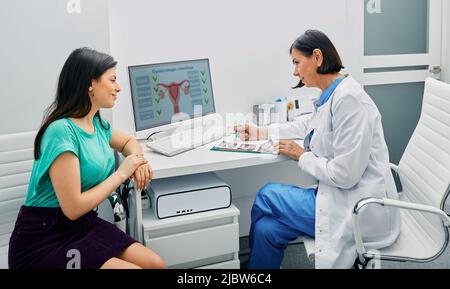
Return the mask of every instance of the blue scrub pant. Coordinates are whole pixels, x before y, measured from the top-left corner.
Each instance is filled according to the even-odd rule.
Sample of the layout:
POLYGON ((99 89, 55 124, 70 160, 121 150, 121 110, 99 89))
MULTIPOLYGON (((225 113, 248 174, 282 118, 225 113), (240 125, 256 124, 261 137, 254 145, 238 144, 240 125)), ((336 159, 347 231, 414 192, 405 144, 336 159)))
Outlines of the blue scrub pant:
POLYGON ((300 236, 307 235, 313 237, 315 236, 315 208, 316 200, 315 189, 305 189, 290 185, 270 183, 260 189, 257 194, 255 200, 251 213, 251 220, 252 220, 249 239, 251 252, 248 269, 276 269, 280 268, 285 250, 289 242, 294 240, 300 236))

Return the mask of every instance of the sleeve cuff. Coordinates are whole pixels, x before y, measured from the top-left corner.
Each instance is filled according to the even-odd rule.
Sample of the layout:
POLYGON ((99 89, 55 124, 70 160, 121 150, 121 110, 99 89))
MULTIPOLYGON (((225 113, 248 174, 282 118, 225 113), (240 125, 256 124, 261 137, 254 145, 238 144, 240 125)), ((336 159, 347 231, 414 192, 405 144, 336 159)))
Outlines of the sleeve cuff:
POLYGON ((308 152, 304 152, 300 157, 298 161, 298 164, 299 168, 303 171, 302 167, 303 169, 304 162, 303 160, 306 154, 310 153, 308 152))
MULTIPOLYGON (((298 165, 302 172, 306 172, 309 173, 307 169, 308 165, 307 163, 310 162, 311 158, 315 158, 314 154, 312 152, 308 151, 309 152, 304 152, 300 157, 298 163, 298 165)), ((309 164, 310 167, 313 164, 309 164)))

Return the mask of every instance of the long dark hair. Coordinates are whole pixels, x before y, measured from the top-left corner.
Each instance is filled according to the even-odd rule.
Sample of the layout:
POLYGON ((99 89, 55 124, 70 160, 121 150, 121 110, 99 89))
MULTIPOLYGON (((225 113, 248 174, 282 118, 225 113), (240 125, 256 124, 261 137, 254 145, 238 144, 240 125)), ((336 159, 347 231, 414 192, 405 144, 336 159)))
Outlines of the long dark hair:
MULTIPOLYGON (((70 55, 66 61, 59 76, 55 100, 45 111, 43 121, 35 139, 34 146, 34 157, 36 161, 40 156, 40 146, 43 135, 48 126, 56 120, 68 117, 79 118, 86 116, 90 111, 92 107, 88 91, 92 80, 98 80, 105 71, 116 66, 117 62, 109 55, 101 53, 89 48, 84 47, 74 50, 70 55)), ((99 111, 94 115, 99 118, 101 124, 105 129, 109 129, 105 125, 101 119, 99 111)))
MULTIPOLYGON (((320 74, 330 74, 340 72, 344 67, 342 64, 342 62, 337 50, 331 41, 323 32, 316 30, 307 30, 304 34, 297 38, 291 46, 289 53, 292 54, 292 50, 295 49, 299 51, 307 57, 311 57, 315 49, 320 49, 323 55, 323 61, 322 65, 318 68, 317 72, 320 74)), ((303 81, 302 83, 301 79, 297 86, 292 88, 300 88, 304 86, 303 81)))

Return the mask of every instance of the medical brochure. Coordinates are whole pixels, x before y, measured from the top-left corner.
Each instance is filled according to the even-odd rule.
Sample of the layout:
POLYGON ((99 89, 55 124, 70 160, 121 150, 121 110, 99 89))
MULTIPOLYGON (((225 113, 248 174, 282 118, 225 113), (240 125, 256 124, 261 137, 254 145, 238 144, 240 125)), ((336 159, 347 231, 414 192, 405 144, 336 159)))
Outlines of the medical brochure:
POLYGON ((225 137, 219 142, 212 147, 211 150, 216 151, 242 152, 247 153, 251 153, 270 154, 277 155, 278 151, 275 149, 274 144, 272 140, 254 141, 243 141, 236 137, 233 135, 225 137))

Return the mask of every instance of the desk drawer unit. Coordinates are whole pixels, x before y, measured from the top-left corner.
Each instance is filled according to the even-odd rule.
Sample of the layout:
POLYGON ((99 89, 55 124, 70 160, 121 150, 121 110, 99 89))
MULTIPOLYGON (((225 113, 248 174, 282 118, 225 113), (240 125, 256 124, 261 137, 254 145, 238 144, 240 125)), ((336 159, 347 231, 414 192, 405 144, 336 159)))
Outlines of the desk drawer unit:
POLYGON ((239 225, 237 221, 239 210, 232 205, 230 208, 195 214, 188 216, 182 216, 161 220, 153 219, 149 219, 144 216, 143 222, 144 230, 144 244, 158 254, 165 261, 168 268, 175 268, 179 269, 192 268, 223 268, 232 269, 239 268, 239 261, 238 257, 239 247, 239 225))
POLYGON ((237 260, 227 261, 210 265, 199 267, 194 268, 196 269, 240 269, 240 262, 237 258, 237 260))

